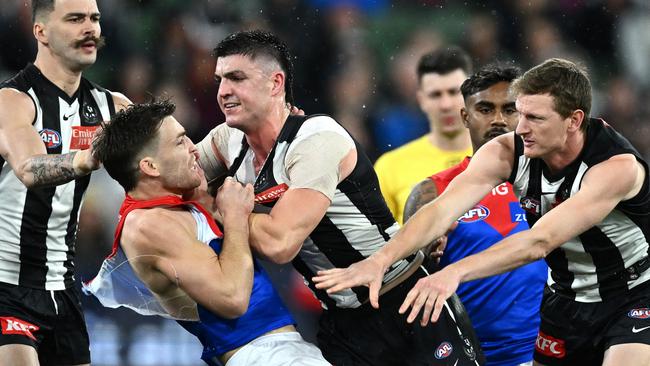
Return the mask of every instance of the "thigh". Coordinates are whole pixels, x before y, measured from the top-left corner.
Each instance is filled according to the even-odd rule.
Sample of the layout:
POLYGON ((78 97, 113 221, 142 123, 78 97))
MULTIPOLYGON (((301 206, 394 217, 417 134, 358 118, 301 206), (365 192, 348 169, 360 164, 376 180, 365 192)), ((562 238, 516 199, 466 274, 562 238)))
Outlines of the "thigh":
POLYGON ((605 353, 603 364, 603 366, 610 366, 627 365, 632 366, 636 365, 641 366, 646 366, 650 365, 650 345, 633 343, 629 343, 627 344, 620 344, 610 347, 605 353))
POLYGON ((20 366, 39 366, 38 356, 34 347, 22 344, 9 344, 0 346, 0 359, 2 360, 2 364, 20 366))

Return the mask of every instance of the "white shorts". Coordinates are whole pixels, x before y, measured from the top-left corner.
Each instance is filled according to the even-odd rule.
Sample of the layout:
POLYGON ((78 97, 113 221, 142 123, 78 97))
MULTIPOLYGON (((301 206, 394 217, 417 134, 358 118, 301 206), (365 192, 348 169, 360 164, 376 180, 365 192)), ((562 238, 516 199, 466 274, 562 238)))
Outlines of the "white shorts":
POLYGON ((286 366, 290 365, 301 366, 331 366, 331 364, 324 359, 320 350, 314 345, 303 340, 301 336, 298 332, 285 332, 261 336, 239 349, 227 362, 225 366, 249 366, 253 365, 276 366, 286 366))

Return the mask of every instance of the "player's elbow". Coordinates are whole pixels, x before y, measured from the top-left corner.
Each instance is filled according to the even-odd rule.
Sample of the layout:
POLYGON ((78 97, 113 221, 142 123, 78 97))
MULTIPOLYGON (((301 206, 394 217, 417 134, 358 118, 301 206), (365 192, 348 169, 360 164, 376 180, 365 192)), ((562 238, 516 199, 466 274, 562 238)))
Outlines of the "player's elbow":
POLYGON ((235 295, 231 296, 225 307, 225 311, 221 313, 225 318, 230 319, 235 319, 240 317, 244 315, 248 311, 249 301, 250 297, 242 295, 235 295))
POLYGON ((529 253, 529 262, 537 261, 537 260, 545 258, 554 248, 553 243, 553 238, 552 234, 546 231, 542 230, 532 230, 531 228, 530 232, 531 236, 530 240, 531 240, 533 244, 529 253))
POLYGON ((278 264, 285 264, 291 262, 298 252, 301 246, 302 242, 294 242, 286 238, 272 243, 264 248, 262 253, 261 253, 263 257, 272 262, 278 264))

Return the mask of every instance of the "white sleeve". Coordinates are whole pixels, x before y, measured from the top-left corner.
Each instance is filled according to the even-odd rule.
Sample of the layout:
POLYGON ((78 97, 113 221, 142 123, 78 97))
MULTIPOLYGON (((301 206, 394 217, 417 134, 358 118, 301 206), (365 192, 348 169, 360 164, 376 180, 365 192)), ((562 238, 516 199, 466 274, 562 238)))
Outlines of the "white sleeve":
POLYGON ((306 136, 296 140, 292 143, 285 160, 287 172, 290 183, 290 188, 307 188, 319 191, 332 200, 335 191, 340 179, 340 164, 343 159, 355 146, 351 137, 342 128, 338 130, 330 130, 326 129, 310 133, 306 136))

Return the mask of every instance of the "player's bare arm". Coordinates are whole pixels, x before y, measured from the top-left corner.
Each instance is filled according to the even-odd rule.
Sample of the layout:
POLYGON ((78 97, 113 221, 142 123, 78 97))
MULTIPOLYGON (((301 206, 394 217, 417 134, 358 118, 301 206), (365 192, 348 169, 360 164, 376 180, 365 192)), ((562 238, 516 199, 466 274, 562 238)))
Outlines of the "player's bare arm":
POLYGON ((252 208, 252 189, 250 185, 237 191, 231 190, 222 196, 226 199, 232 199, 232 194, 250 198, 250 204, 234 206, 226 202, 230 207, 224 209, 224 202, 218 202, 224 221, 225 236, 221 253, 218 255, 208 246, 196 239, 196 223, 189 212, 179 209, 158 208, 135 211, 128 216, 122 236, 122 246, 133 264, 137 274, 155 293, 164 293, 171 287, 179 287, 195 301, 213 312, 227 318, 237 318, 246 312, 253 281, 253 263, 248 240, 248 214, 252 208), (143 260, 132 261, 136 256, 143 260))
MULTIPOLYGON (((408 221, 413 214, 427 203, 432 201, 439 196, 437 190, 435 183, 430 179, 425 179, 416 185, 411 192, 404 207, 404 222, 408 221)), ((423 251, 428 255, 439 258, 442 255, 446 245, 446 236, 442 236, 440 239, 432 241, 423 251)))
POLYGON ((411 254, 446 233, 459 217, 477 203, 497 185, 506 180, 512 171, 514 142, 513 134, 509 133, 498 137, 487 143, 477 151, 467 169, 455 178, 438 198, 420 208, 394 237, 380 250, 368 258, 345 269, 334 269, 320 272, 314 279, 317 288, 326 289, 330 293, 341 291, 352 287, 364 285, 369 287, 371 304, 378 308, 378 295, 384 271, 394 262, 411 254))
POLYGON ((506 272, 544 257, 564 243, 602 221, 611 210, 621 201, 632 198, 640 191, 644 177, 644 169, 632 155, 618 155, 591 168, 585 175, 579 192, 546 214, 530 229, 508 237, 496 245, 483 252, 466 258, 445 268, 441 271, 419 281, 407 296, 400 310, 403 314, 411 307, 407 321, 412 322, 423 307, 422 324, 437 320, 445 300, 455 292, 459 283, 506 272))
MULTIPOLYGON (((336 185, 350 174, 356 164, 356 148, 349 149, 343 144, 337 144, 340 150, 330 148, 326 151, 333 156, 321 156, 325 150, 320 150, 309 138, 300 144, 309 149, 301 158, 296 159, 296 163, 288 163, 289 177, 293 184, 278 201, 268 214, 251 214, 251 244, 259 255, 277 263, 286 263, 292 260, 298 253, 305 239, 315 228, 322 219, 331 203, 330 198, 320 190, 334 192, 336 185), (318 189, 306 188, 312 186, 318 189)), ((332 134, 327 140, 334 141, 341 136, 332 134)))

